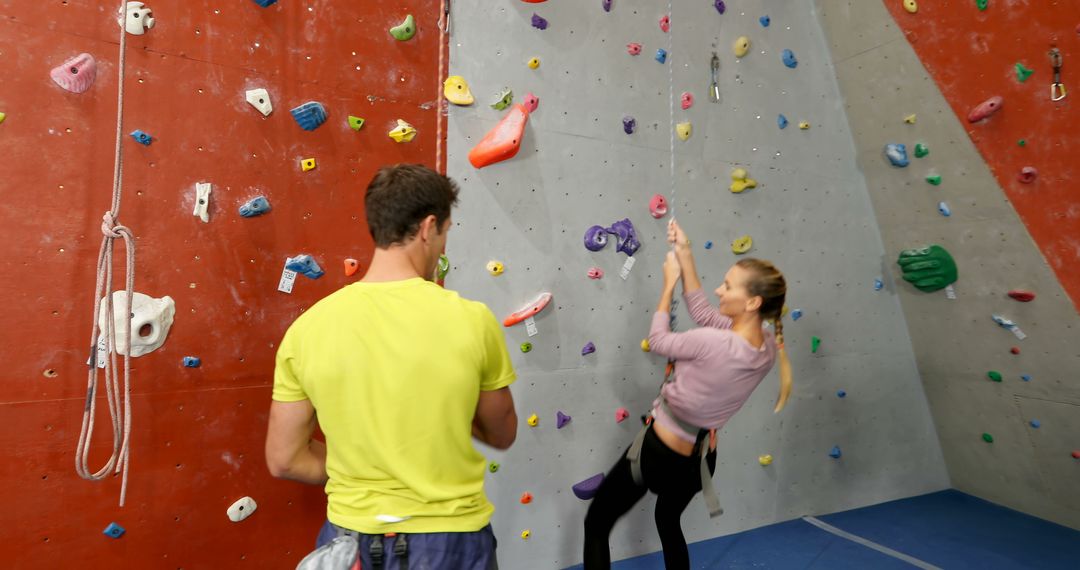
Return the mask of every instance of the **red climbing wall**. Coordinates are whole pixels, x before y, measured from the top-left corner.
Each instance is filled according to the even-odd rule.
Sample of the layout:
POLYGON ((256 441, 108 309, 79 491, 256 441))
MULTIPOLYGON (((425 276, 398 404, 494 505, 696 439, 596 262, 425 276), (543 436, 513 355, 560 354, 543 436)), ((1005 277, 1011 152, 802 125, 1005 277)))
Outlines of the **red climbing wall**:
MULTIPOLYGON (((0 560, 5 568, 185 568, 290 568, 310 549, 326 506, 321 489, 272 479, 265 469, 263 450, 275 346, 289 323, 306 307, 346 283, 342 258, 355 257, 365 269, 373 251, 363 218, 361 193, 378 166, 402 161, 434 164, 438 154, 439 3, 426 0, 284 0, 265 10, 250 0, 224 2, 147 0, 157 25, 144 36, 129 36, 124 133, 138 128, 155 136, 148 148, 124 135, 124 198, 120 220, 137 235, 136 290, 156 297, 171 295, 176 301, 176 320, 163 349, 133 361, 133 443, 127 507, 118 508, 119 477, 96 483, 77 478, 73 467, 84 399, 96 256, 101 241, 100 222, 110 197, 119 40, 115 1, 0 0, 0 92, 3 211, 4 326, 0 330, 5 362, 0 390, 0 505, 0 560), (83 51, 98 61, 98 77, 89 91, 78 95, 61 90, 49 77, 50 68, 83 51), (328 273, 317 282, 299 276, 292 296, 275 290, 286 256, 312 253, 328 273), (313 133, 300 130, 288 110, 311 99, 325 104, 329 121, 313 133), (192 216, 196 181, 214 184, 208 225, 192 216), (225 509, 245 494, 258 501, 258 512, 241 524, 228 521, 225 509), (267 87, 275 109, 267 119, 245 102, 245 89, 267 87), (271 214, 241 219, 237 206, 260 193, 272 202, 271 214), (420 30, 410 42, 396 42, 386 31, 412 12, 420 30), (419 130, 414 142, 396 145, 386 134, 401 117, 419 130), (112 520, 128 529, 117 541, 101 533, 112 520), (349 113, 368 120, 358 133, 347 127, 349 113), (303 174, 297 161, 317 157, 318 169, 303 174), (182 356, 200 356, 202 368, 181 368, 182 356)), ((95 469, 105 462, 112 444, 108 410, 101 398, 91 464, 95 469)))
POLYGON ((990 1, 987 9, 981 12, 973 0, 940 0, 919 2, 917 14, 906 13, 900 0, 885 0, 888 7, 954 111, 967 126, 969 134, 1078 310, 1080 310, 1080 192, 1080 163, 1076 159, 1080 118, 1074 109, 1080 90, 1057 102, 1050 101, 1052 70, 1047 52, 1056 45, 1064 58, 1063 81, 1067 88, 1080 89, 1080 3, 1063 0, 1032 2, 990 1), (969 110, 995 94, 1005 97, 1002 110, 988 120, 975 124, 966 123, 969 110), (1022 184, 1017 177, 1024 166, 1036 167, 1040 175, 1034 184, 1022 184), (1019 62, 1036 72, 1025 82, 1019 82, 1014 65, 1019 62), (1022 138, 1027 146, 1017 145, 1022 138))

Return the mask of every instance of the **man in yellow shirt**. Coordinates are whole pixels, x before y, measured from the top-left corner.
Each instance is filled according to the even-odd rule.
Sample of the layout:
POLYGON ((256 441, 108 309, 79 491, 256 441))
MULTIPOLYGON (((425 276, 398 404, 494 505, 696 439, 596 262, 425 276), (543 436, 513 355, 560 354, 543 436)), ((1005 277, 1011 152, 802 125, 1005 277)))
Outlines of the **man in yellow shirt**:
POLYGON ((432 282, 440 254, 444 249, 459 188, 452 180, 418 164, 383 167, 369 184, 365 198, 366 218, 376 249, 366 276, 317 302, 288 328, 277 354, 266 449, 268 469, 274 476, 324 486, 328 497, 327 521, 319 535, 319 547, 345 535, 357 537, 363 569, 418 567, 487 570, 495 568, 495 540, 489 522, 494 509, 482 490, 486 459, 473 447, 472 437, 499 449, 507 449, 516 438, 517 418, 509 386, 516 378, 499 324, 485 304, 464 299, 432 282), (317 421, 327 443, 311 438, 317 421))

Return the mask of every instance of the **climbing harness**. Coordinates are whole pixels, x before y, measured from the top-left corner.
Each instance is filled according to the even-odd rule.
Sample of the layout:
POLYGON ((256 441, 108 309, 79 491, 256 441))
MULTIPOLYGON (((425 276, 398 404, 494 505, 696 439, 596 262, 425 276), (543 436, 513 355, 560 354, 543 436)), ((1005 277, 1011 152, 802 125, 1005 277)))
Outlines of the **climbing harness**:
MULTIPOLYGON (((119 503, 122 508, 125 502, 129 469, 131 425, 131 389, 130 385, 131 331, 132 314, 129 310, 123 320, 127 332, 124 336, 123 403, 121 408, 117 371, 116 329, 112 293, 114 240, 123 239, 126 252, 126 272, 125 287, 127 307, 131 307, 134 291, 135 248, 131 229, 117 223, 120 210, 122 191, 122 130, 127 31, 120 25, 116 138, 111 209, 104 214, 101 229, 104 237, 99 251, 93 313, 86 401, 84 407, 81 429, 75 455, 76 474, 87 480, 101 480, 107 478, 110 471, 123 474, 119 503), (91 472, 87 460, 94 430, 99 361, 104 369, 104 386, 113 428, 113 448, 109 460, 99 471, 91 472), (103 297, 106 314, 107 332, 98 325, 103 297), (99 343, 106 340, 107 355, 99 355, 99 343), (105 339, 101 338, 102 331, 106 334, 105 339)), ((121 15, 126 9, 126 2, 121 2, 121 15)))
MULTIPOLYGON (((697 434, 697 440, 693 451, 700 456, 700 473, 702 490, 707 509, 711 518, 722 515, 723 511, 716 490, 712 483, 712 476, 709 470, 707 459, 708 451, 715 443, 716 434, 714 430, 707 430, 684 421, 672 412, 665 398, 661 394, 660 401, 660 408, 662 412, 678 424, 680 428, 689 433, 697 434)), ((642 469, 641 452, 647 432, 651 427, 654 417, 649 417, 646 422, 635 438, 626 456, 630 463, 632 479, 636 485, 641 486, 645 485, 642 469)))
MULTIPOLYGON (((297 567, 297 570, 361 570, 359 552, 361 533, 330 523, 336 534, 334 539, 306 556, 297 567)), ((404 533, 387 533, 383 535, 365 535, 371 538, 368 550, 371 559, 371 566, 363 570, 384 570, 384 565, 389 566, 383 544, 383 538, 394 538, 393 555, 397 557, 399 570, 408 570, 408 541, 404 533)))
POLYGON ((1049 53, 1050 60, 1053 70, 1053 81, 1050 88, 1050 97, 1052 101, 1059 101, 1065 98, 1067 94, 1065 87, 1061 80, 1062 57, 1060 51, 1056 48, 1052 48, 1049 53))

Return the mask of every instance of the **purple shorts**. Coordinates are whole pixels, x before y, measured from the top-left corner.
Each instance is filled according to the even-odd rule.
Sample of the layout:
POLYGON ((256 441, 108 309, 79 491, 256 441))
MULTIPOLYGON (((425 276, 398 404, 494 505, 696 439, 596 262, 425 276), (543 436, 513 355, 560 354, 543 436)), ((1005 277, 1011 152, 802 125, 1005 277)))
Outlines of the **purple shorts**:
MULTIPOLYGON (((408 565, 408 570, 498 570, 496 555, 497 542, 490 524, 479 531, 473 532, 424 533, 406 534, 408 565)), ((400 559, 395 553, 396 537, 361 534, 338 526, 326 521, 319 533, 316 544, 318 548, 345 534, 359 535, 359 551, 361 559, 361 567, 365 570, 372 569, 371 546, 373 540, 381 540, 383 548, 383 570, 397 570, 401 568, 400 559)))

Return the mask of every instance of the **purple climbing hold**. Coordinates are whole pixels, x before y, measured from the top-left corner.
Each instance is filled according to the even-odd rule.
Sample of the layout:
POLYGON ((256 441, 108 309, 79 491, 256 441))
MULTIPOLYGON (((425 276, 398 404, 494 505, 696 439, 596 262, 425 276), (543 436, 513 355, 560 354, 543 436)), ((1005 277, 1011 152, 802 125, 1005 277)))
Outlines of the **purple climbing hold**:
POLYGON ((634 133, 636 126, 636 121, 633 117, 629 116, 624 116, 623 120, 623 124, 624 132, 629 135, 634 133))
POLYGON ((546 30, 548 26, 548 21, 544 18, 534 13, 531 19, 532 26, 540 30, 546 30))
POLYGON ((596 348, 593 342, 588 342, 582 349, 581 354, 583 356, 594 353, 596 352, 596 348))
POLYGON ((600 251, 607 245, 607 237, 605 229, 598 225, 596 225, 589 228, 585 233, 584 242, 586 248, 591 251, 600 251))
POLYGON ((571 416, 569 416, 560 411, 557 411, 557 417, 556 426, 558 430, 562 428, 572 420, 571 416))
POLYGON ((717 10, 719 14, 724 14, 726 10, 726 6, 724 0, 715 0, 714 5, 715 9, 717 10))
POLYGON ((583 500, 588 500, 594 497, 598 490, 604 479, 604 474, 600 473, 573 485, 572 490, 574 495, 583 500))
POLYGON ((617 250, 631 256, 639 249, 641 245, 636 236, 636 232, 632 224, 628 218, 614 223, 611 227, 605 229, 606 232, 617 236, 618 240, 617 250))
POLYGON ((606 12, 610 12, 612 7, 612 0, 602 0, 602 6, 604 11, 606 12))

